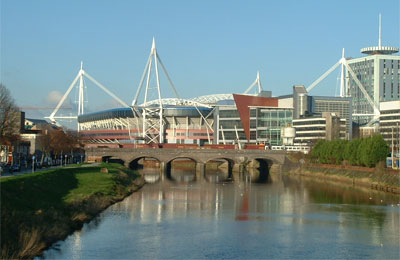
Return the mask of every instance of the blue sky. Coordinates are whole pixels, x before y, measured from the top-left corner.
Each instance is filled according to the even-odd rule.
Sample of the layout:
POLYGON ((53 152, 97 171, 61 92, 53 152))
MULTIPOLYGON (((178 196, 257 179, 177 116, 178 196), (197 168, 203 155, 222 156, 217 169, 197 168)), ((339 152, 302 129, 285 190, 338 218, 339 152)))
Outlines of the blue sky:
MULTIPOLYGON (((342 47, 346 48, 346 57, 361 57, 360 48, 378 45, 378 14, 382 12, 382 23, 383 45, 400 47, 400 0, 368 1, 343 0, 325 1, 316 0, 268 1, 179 1, 175 0, 161 1, 93 1, 1 0, 1 82, 8 87, 19 106, 45 106, 51 91, 64 93, 78 72, 82 59, 87 72, 129 104, 134 97, 150 51, 153 35, 156 40, 157 49, 180 95, 185 98, 218 93, 241 93, 254 81, 258 69, 264 89, 272 91, 275 96, 291 93, 293 84, 309 85, 337 61, 341 57, 342 47)), ((339 69, 312 91, 311 95, 334 95, 337 91, 337 78, 339 74, 339 69)), ((88 83, 89 101, 94 111, 109 102, 109 98, 93 85, 88 83)), ((163 97, 172 97, 173 93, 164 78, 162 78, 163 97)), ((28 115, 33 115, 33 111, 27 111, 28 115)))

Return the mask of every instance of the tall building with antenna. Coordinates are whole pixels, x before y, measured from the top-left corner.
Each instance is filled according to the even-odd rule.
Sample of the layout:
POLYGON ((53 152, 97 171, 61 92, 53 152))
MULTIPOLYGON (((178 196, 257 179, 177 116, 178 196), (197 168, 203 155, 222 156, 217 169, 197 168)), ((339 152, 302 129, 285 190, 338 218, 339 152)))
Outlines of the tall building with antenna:
MULTIPOLYGON (((400 55, 392 55, 400 51, 398 47, 382 46, 382 36, 381 15, 379 15, 379 37, 378 46, 362 48, 360 53, 368 55, 359 58, 347 59, 347 62, 354 72, 357 78, 361 83, 374 103, 376 108, 380 106, 380 102, 400 100, 400 55)), ((374 117, 376 118, 376 112, 361 90, 357 85, 357 83, 347 69, 346 78, 347 92, 345 96, 351 96, 353 100, 353 119, 357 124, 362 125, 370 124, 377 121, 370 120, 374 117)))

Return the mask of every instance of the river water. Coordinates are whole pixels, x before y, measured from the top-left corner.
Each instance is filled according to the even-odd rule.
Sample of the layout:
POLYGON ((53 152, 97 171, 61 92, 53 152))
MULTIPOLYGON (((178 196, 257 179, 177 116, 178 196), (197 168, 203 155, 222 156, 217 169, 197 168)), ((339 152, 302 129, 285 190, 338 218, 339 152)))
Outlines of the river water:
POLYGON ((208 174, 206 180, 195 181, 191 172, 186 174, 175 174, 175 180, 160 181, 156 175, 145 174, 148 183, 142 189, 104 211, 99 216, 63 241, 58 242, 41 257, 47 259, 217 259, 223 258, 236 259, 297 258, 304 259, 400 259, 400 213, 399 196, 348 187, 302 178, 291 178, 280 175, 267 183, 252 183, 245 180, 238 182, 222 181, 226 176, 218 173, 208 174))

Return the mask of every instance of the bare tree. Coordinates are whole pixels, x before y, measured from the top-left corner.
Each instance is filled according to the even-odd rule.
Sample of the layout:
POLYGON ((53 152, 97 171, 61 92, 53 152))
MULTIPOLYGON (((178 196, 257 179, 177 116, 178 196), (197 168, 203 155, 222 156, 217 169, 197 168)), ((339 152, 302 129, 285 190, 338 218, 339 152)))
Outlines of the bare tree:
POLYGON ((4 85, 0 83, 0 143, 6 143, 14 139, 19 136, 20 122, 20 117, 18 108, 15 105, 14 100, 11 95, 8 89, 4 85))
MULTIPOLYGON (((79 137, 76 133, 76 132, 68 130, 63 130, 62 128, 58 128, 51 131, 48 136, 50 137, 49 140, 49 150, 54 154, 55 158, 60 158, 60 155, 66 156, 69 155, 71 159, 72 158, 74 153, 74 151, 79 151, 81 147, 81 143, 79 137)), ((45 139, 44 142, 48 142, 45 139)))
POLYGON ((41 131, 41 133, 38 137, 38 141, 41 151, 42 151, 41 164, 43 164, 45 158, 49 157, 49 156, 52 151, 51 143, 51 139, 50 134, 53 129, 52 128, 50 125, 46 125, 41 131))

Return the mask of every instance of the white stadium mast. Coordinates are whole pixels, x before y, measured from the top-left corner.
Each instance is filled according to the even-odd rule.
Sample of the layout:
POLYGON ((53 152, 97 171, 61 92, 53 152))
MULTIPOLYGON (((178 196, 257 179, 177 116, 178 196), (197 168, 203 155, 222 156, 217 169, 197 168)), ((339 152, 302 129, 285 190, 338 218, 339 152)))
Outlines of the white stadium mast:
POLYGON ((142 76, 137 92, 133 101, 132 102, 132 107, 135 114, 142 119, 142 136, 146 141, 148 143, 164 143, 164 137, 163 106, 163 100, 161 95, 161 91, 159 74, 158 63, 160 64, 168 80, 168 81, 176 96, 179 104, 183 105, 183 102, 176 90, 157 51, 154 38, 153 38, 151 51, 142 76), (148 98, 149 96, 149 91, 151 90, 150 83, 153 62, 155 71, 157 89, 158 105, 153 102, 149 102, 148 98), (147 74, 145 91, 144 96, 144 101, 142 105, 137 105, 138 99, 141 92, 146 74, 147 74))
MULTIPOLYGON (((359 88, 368 104, 373 108, 373 114, 363 113, 359 113, 353 114, 353 116, 360 117, 372 117, 369 121, 367 125, 370 126, 378 120, 380 115, 379 102, 378 98, 373 99, 369 94, 366 89, 357 77, 357 76, 349 64, 349 63, 345 57, 344 49, 343 48, 342 58, 333 66, 319 78, 308 87, 307 90, 309 92, 340 65, 342 65, 341 80, 340 97, 346 97, 350 96, 350 85, 346 86, 345 77, 345 68, 347 71, 347 75, 353 79, 357 87, 359 88)), ((381 14, 379 14, 379 27, 378 46, 368 47, 361 49, 361 53, 369 55, 381 54, 382 55, 389 55, 398 52, 399 48, 387 46, 382 46, 382 23, 381 14)))
POLYGON ((317 85, 323 80, 331 73, 340 65, 342 65, 341 87, 340 96, 343 97, 347 97, 349 92, 349 89, 345 87, 344 78, 344 68, 346 68, 352 78, 365 97, 367 101, 372 107, 374 110, 374 115, 373 113, 374 118, 367 124, 369 125, 376 121, 379 117, 380 113, 379 107, 378 106, 370 96, 360 81, 357 77, 355 73, 348 63, 345 57, 344 56, 344 48, 342 56, 343 55, 341 59, 327 71, 309 86, 306 90, 309 92, 317 85))
MULTIPOLYGON (((83 70, 83 62, 81 62, 81 66, 80 70, 75 78, 61 99, 52 113, 46 118, 50 119, 53 123, 57 123, 56 119, 77 119, 79 115, 84 114, 84 105, 85 101, 84 92, 84 76, 88 78, 91 81, 97 86, 109 95, 124 107, 129 107, 127 104, 110 91, 104 86, 83 70), (78 105, 78 110, 76 116, 56 116, 56 114, 65 101, 68 96, 78 80, 79 78, 78 105)), ((79 123, 78 124, 78 131, 80 130, 79 123)))
POLYGON ((262 86, 261 84, 259 71, 257 71, 257 75, 256 79, 248 88, 243 94, 248 94, 251 89, 255 86, 259 87, 258 88, 258 93, 261 93, 262 91, 262 86))

